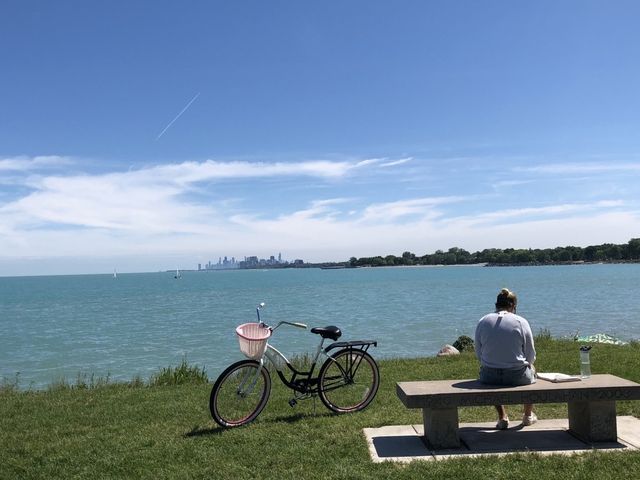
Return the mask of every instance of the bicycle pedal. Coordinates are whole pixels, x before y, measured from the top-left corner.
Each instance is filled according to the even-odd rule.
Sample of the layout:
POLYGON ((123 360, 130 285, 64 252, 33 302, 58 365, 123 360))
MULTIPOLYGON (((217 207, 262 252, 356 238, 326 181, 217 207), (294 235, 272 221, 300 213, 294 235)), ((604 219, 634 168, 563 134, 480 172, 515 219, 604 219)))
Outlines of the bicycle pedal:
POLYGON ((290 407, 294 408, 297 404, 297 400, 295 398, 291 398, 293 399, 290 399, 288 403, 289 403, 290 407))

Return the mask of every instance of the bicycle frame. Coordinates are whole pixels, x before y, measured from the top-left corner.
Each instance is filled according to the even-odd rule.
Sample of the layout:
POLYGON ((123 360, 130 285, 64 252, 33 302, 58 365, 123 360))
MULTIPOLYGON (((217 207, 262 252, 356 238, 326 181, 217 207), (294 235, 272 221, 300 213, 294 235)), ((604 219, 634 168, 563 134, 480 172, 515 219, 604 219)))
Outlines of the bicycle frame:
POLYGON ((313 377, 314 371, 318 362, 320 355, 328 356, 322 348, 325 339, 321 339, 308 371, 301 371, 295 368, 289 361, 285 355, 276 348, 268 344, 264 355, 260 362, 262 368, 265 358, 273 365, 280 379, 285 385, 293 390, 303 394, 312 394, 317 393, 317 378, 313 377), (286 373, 290 373, 290 378, 287 378, 286 373), (284 367, 288 368, 288 372, 286 372, 284 367))
MULTIPOLYGON (((371 345, 377 346, 377 341, 360 341, 334 342, 323 349, 326 338, 321 338, 308 371, 301 371, 295 368, 284 354, 268 343, 265 352, 259 361, 260 365, 256 373, 256 381, 266 364, 265 359, 274 367, 281 381, 289 388, 305 396, 310 396, 318 393, 318 377, 313 376, 318 362, 318 358, 322 355, 328 359, 333 360, 333 357, 329 353, 332 349, 341 348, 357 349, 366 352, 371 345), (290 378, 287 378, 286 373, 291 373, 290 378), (284 367, 289 371, 287 372, 284 367)), ((264 303, 261 303, 256 310, 259 323, 274 331, 282 325, 288 325, 307 329, 305 324, 283 321, 279 322, 275 327, 271 327, 265 324, 260 318, 260 309, 264 307, 264 303)), ((342 371, 343 375, 348 374, 349 378, 353 376, 359 367, 359 363, 357 365, 349 367, 349 372, 342 371)), ((338 363, 340 370, 343 370, 341 366, 338 363)), ((252 384, 249 388, 253 388, 252 384)))
MULTIPOLYGON (((257 372, 258 376, 261 370, 265 365, 265 358, 275 369, 281 381, 288 387, 295 391, 304 395, 312 395, 318 393, 318 378, 314 376, 314 372, 318 363, 318 358, 322 355, 333 362, 333 357, 328 353, 332 350, 338 348, 347 348, 351 350, 359 350, 366 352, 371 345, 377 346, 377 342, 373 341, 361 341, 335 342, 323 349, 325 339, 321 338, 308 371, 301 371, 295 368, 289 361, 286 356, 276 348, 268 343, 264 354, 260 361, 260 367, 257 372), (287 378, 286 373, 291 373, 290 378, 287 378), (284 367, 289 371, 287 372, 284 367)), ((342 374, 352 378, 359 366, 360 362, 354 365, 350 365, 348 371, 344 371, 342 367, 338 364, 342 374)))

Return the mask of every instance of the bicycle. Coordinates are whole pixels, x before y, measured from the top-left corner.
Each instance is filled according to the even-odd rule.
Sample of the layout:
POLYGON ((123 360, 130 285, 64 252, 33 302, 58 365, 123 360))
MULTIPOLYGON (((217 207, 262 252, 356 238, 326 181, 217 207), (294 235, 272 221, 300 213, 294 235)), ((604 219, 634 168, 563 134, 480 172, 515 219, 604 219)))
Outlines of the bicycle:
POLYGON ((337 326, 317 327, 311 329, 311 333, 319 335, 320 339, 316 352, 307 371, 297 370, 282 353, 267 342, 274 332, 281 324, 306 329, 306 325, 301 323, 281 321, 274 328, 261 321, 260 311, 266 305, 262 302, 256 309, 258 323, 241 324, 236 330, 242 352, 247 358, 228 366, 217 379, 211 391, 209 405, 212 417, 221 427, 236 427, 247 424, 256 419, 266 405, 271 391, 271 378, 266 362, 271 365, 284 385, 293 390, 293 397, 288 403, 293 407, 300 400, 317 396, 328 409, 336 413, 345 413, 361 411, 371 403, 377 393, 380 379, 378 365, 367 351, 372 346, 377 346, 377 340, 336 341, 343 335, 337 326), (314 373, 320 355, 326 357, 316 377, 314 373), (323 349, 327 339, 334 341, 323 349))

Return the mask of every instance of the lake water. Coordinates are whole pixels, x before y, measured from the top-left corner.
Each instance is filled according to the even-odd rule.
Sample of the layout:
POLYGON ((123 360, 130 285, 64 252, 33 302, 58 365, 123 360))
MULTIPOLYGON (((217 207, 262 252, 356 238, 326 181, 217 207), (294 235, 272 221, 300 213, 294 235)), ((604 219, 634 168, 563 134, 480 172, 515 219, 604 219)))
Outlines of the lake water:
MULTIPOLYGON (((255 320, 255 305, 266 302, 263 319, 272 325, 281 320, 302 322, 312 326, 338 325, 343 331, 343 339, 375 339, 380 343, 372 352, 376 358, 430 356, 462 334, 472 336, 479 317, 492 310, 499 288, 506 286, 519 294, 518 312, 530 321, 534 333, 547 328, 555 337, 579 334, 608 333, 625 340, 640 339, 640 265, 636 264, 529 267, 474 267, 374 268, 334 270, 304 269, 184 272, 181 279, 176 280, 172 273, 66 276, 0 278, 0 377, 12 382, 18 372, 21 388, 40 388, 64 378, 74 381, 78 374, 94 375, 127 381, 138 375, 146 379, 163 367, 179 364, 183 358, 205 368, 212 379, 228 364, 241 358, 234 332, 237 325, 255 320)), ((274 334, 272 344, 288 355, 314 351, 317 337, 307 331, 283 326, 274 334)))

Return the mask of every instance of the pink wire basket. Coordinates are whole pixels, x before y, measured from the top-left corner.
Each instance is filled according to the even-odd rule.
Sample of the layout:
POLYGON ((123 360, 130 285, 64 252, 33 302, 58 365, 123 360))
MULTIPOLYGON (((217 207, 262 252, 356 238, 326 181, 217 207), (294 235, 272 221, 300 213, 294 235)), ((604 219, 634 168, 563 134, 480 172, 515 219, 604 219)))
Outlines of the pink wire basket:
POLYGON ((241 351, 247 358, 257 360, 261 358, 266 349, 268 340, 272 332, 268 327, 265 327, 258 323, 247 323, 241 325, 236 328, 236 333, 238 337, 240 349, 241 351))

